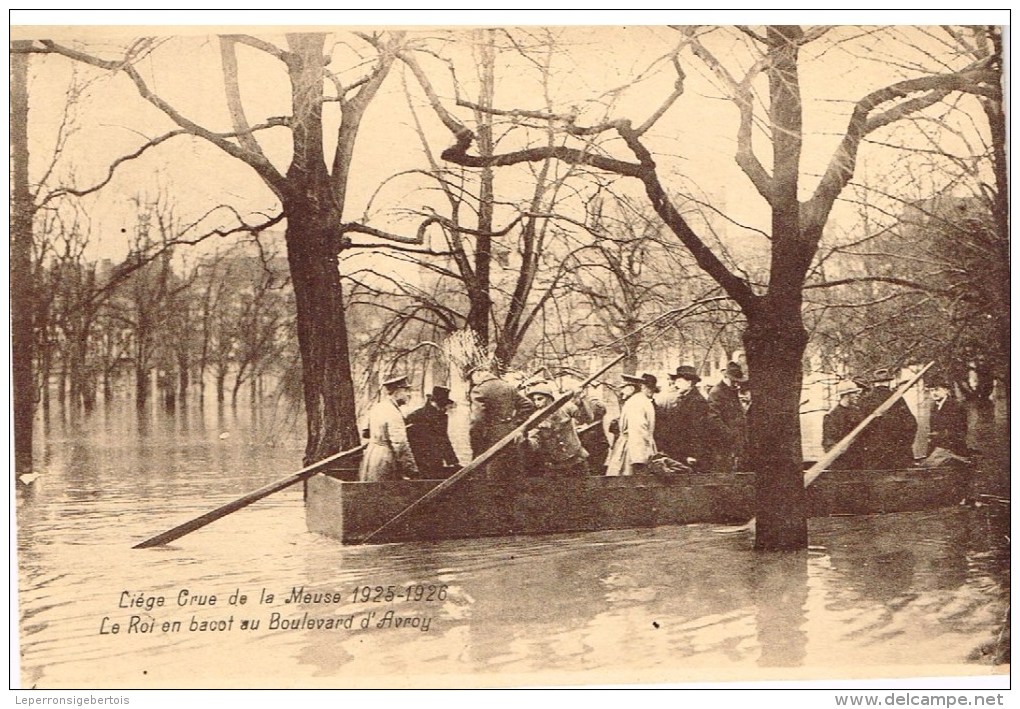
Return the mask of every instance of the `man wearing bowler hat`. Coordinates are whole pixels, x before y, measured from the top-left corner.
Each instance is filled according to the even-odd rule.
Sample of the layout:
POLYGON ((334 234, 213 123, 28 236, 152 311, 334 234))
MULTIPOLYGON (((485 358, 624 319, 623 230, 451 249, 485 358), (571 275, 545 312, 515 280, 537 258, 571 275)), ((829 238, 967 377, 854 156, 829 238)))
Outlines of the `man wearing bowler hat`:
POLYGON ((359 481, 372 482, 417 477, 418 469, 408 441, 404 418, 399 408, 409 401, 410 385, 405 375, 391 377, 382 383, 383 394, 370 410, 368 420, 368 440, 362 459, 359 474, 359 481))
POLYGON ((747 436, 745 413, 740 401, 738 390, 741 385, 746 385, 748 380, 739 364, 731 361, 724 371, 720 382, 713 387, 708 398, 710 416, 716 441, 713 470, 717 472, 731 473, 735 471, 745 453, 744 449, 747 436))
POLYGON ((655 442, 658 450, 673 459, 697 469, 709 464, 709 451, 710 443, 705 433, 709 418, 709 404, 696 386, 701 379, 692 365, 680 365, 668 376, 672 383, 672 390, 656 396, 655 442))
POLYGON ((407 435, 413 454, 418 466, 420 477, 428 479, 440 479, 448 477, 458 467, 459 463, 448 434, 448 420, 447 411, 456 404, 449 398, 449 388, 441 386, 434 386, 424 405, 407 416, 407 435))
POLYGON ((624 399, 617 425, 618 432, 607 462, 607 476, 625 476, 645 473, 648 461, 657 452, 654 439, 655 421, 655 409, 652 397, 659 391, 656 377, 647 372, 639 376, 623 375, 622 395, 624 399))

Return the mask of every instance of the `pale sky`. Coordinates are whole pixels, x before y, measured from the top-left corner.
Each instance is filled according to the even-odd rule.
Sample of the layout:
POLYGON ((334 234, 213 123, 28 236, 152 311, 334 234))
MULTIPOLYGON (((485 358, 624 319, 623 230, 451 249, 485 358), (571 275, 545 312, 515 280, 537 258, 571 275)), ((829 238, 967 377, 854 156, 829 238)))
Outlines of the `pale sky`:
MULTIPOLYGON (((622 91, 606 116, 592 100, 621 85, 670 49, 677 33, 652 24, 776 20, 778 15, 673 12, 457 12, 424 11, 398 14, 401 24, 472 23, 610 24, 616 26, 564 30, 571 45, 569 61, 561 65, 553 93, 558 107, 579 105, 583 123, 624 116, 643 121, 669 89, 674 75, 668 66, 638 87, 622 91)), ((743 224, 767 227, 765 205, 733 162, 737 114, 731 102, 723 99, 718 79, 687 53, 685 93, 647 137, 668 189, 701 192, 743 224)), ((160 184, 169 186, 185 222, 223 202, 244 210, 273 210, 277 201, 253 173, 200 140, 177 138, 124 169, 90 208, 97 231, 102 233, 99 254, 119 257, 125 247, 118 230, 130 226, 129 199, 139 191, 154 192, 160 184)), ((836 50, 804 65, 805 127, 802 197, 807 197, 846 123, 851 101, 902 76, 885 65, 836 50)), ((80 114, 81 129, 68 148, 68 157, 80 182, 90 182, 103 175, 110 160, 171 127, 170 122, 141 100, 123 76, 94 83, 80 114)), ((394 173, 423 166, 419 141, 413 132, 398 65, 371 106, 358 139, 347 219, 358 219, 378 184, 394 173)), ((139 68, 154 88, 185 114, 214 129, 227 130, 216 40, 172 39, 139 68)), ((47 155, 68 77, 66 60, 33 57, 30 84, 32 107, 30 115, 36 172, 47 155)), ((251 121, 288 113, 286 78, 279 63, 250 51, 240 53, 243 98, 251 121)), ((102 12, 60 13, 11 11, 14 24, 73 24, 76 20, 107 25, 141 24, 182 22, 210 24, 238 19, 236 13, 102 12)), ((788 12, 785 17, 808 23, 908 21, 990 23, 1009 21, 1002 13, 836 13, 788 12)), ((377 227, 413 233, 414 224, 400 219, 399 210, 435 203, 411 178, 401 178, 378 195, 369 222, 377 227)), ((344 12, 289 13, 245 11, 245 23, 268 25, 251 30, 265 36, 280 28, 271 25, 338 22, 348 25, 394 22, 396 13, 344 12)), ((514 83, 512 79, 528 79, 526 69, 509 66, 497 79, 496 107, 542 109, 535 83, 514 83)), ((11 34, 74 38, 166 32, 168 28, 78 27, 31 29, 14 26, 11 34)), ((289 153, 289 131, 276 128, 259 140, 282 172, 289 153)), ((516 169, 497 172, 497 187, 506 196, 529 194, 526 174, 516 169)), ((736 33, 722 33, 713 48, 730 67, 743 48, 736 33)), ((449 145, 448 134, 419 99, 419 115, 430 127, 435 152, 449 145)), ((857 175, 881 173, 883 155, 865 149, 857 175)), ((422 60, 441 94, 451 95, 442 65, 422 60)), ((470 79, 469 54, 459 51, 458 77, 470 79)), ((173 27, 173 34, 204 34, 210 27, 173 27)), ((764 140, 756 140, 756 150, 766 168, 771 164, 764 140)), ((460 109, 458 117, 470 121, 470 114, 460 109)))

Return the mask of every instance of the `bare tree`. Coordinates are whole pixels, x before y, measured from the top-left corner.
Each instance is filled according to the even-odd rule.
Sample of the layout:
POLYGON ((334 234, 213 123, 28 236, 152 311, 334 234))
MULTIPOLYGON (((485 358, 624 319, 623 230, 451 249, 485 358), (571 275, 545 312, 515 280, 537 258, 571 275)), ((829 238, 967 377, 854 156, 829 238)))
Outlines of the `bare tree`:
MULTIPOLYGON (((171 120, 176 127, 142 144, 134 153, 110 167, 110 177, 120 165, 181 136, 197 137, 253 170, 280 203, 287 220, 285 239, 296 301, 297 327, 302 365, 305 410, 308 434, 304 460, 311 462, 358 442, 343 293, 338 268, 338 255, 351 242, 341 229, 355 143, 366 111, 389 72, 404 35, 399 33, 361 36, 362 48, 339 42, 328 53, 325 33, 296 33, 287 35, 285 48, 250 35, 224 35, 218 39, 223 70, 223 93, 234 130, 227 132, 212 130, 178 109, 150 85, 137 66, 161 45, 150 37, 131 44, 121 56, 111 59, 45 39, 21 45, 17 51, 58 55, 95 68, 125 76, 141 98, 171 120), (239 52, 254 53, 280 62, 280 80, 289 84, 291 111, 287 117, 267 117, 260 123, 251 123, 243 103, 238 67, 239 52), (287 170, 279 170, 267 156, 257 138, 259 132, 273 129, 289 129, 293 146, 287 170), (328 104, 339 106, 341 114, 335 150, 329 164, 324 153, 324 107, 328 104), (364 48, 378 48, 375 60, 363 61, 364 48), (334 53, 345 65, 335 71, 328 68, 334 53)), ((195 69, 178 64, 172 68, 186 73, 195 69)))
POLYGON ((802 377, 802 360, 808 340, 802 313, 804 285, 834 202, 852 177, 861 142, 867 135, 936 103, 955 92, 982 92, 1000 80, 998 69, 989 61, 980 60, 899 81, 872 91, 855 101, 844 133, 810 198, 800 201, 804 108, 800 85, 801 51, 830 34, 831 28, 772 26, 761 29, 706 30, 682 27, 680 42, 667 58, 676 75, 673 89, 641 123, 622 118, 581 126, 576 115, 564 111, 557 115, 563 137, 574 139, 582 144, 529 147, 492 155, 470 152, 479 136, 444 103, 413 56, 400 55, 417 76, 437 115, 456 140, 441 156, 447 161, 468 167, 505 166, 553 158, 636 179, 641 183, 652 206, 698 263, 740 307, 747 321, 743 336, 756 404, 750 416, 751 461, 756 472, 758 522, 755 543, 761 549, 804 548, 807 543, 806 509, 802 478, 799 411, 802 377), (654 157, 644 141, 648 133, 684 96, 685 73, 680 63, 689 51, 726 86, 739 114, 736 161, 771 213, 769 274, 766 288, 758 288, 727 266, 678 210, 662 182, 654 157), (741 76, 727 68, 712 49, 710 35, 735 31, 748 46, 751 67, 741 76), (767 135, 772 155, 772 171, 767 171, 754 152, 756 105, 753 90, 760 76, 767 82, 767 135), (630 160, 591 148, 591 136, 612 134, 629 153, 630 160))
MULTIPOLYGON (((562 287, 571 253, 587 247, 591 239, 581 224, 572 224, 559 213, 558 203, 574 200, 587 188, 588 178, 579 166, 565 166, 552 159, 525 166, 515 183, 498 182, 492 168, 484 167, 477 171, 452 168, 439 162, 434 143, 412 103, 412 115, 429 169, 396 175, 386 182, 396 184, 406 179, 427 177, 428 187, 420 192, 439 194, 438 206, 406 211, 419 223, 414 237, 403 236, 354 225, 351 229, 405 244, 356 244, 383 252, 422 275, 418 284, 408 284, 405 279, 387 276, 385 267, 371 266, 349 273, 360 289, 375 299, 385 295, 394 319, 373 341, 373 346, 401 348, 394 337, 414 322, 413 337, 437 340, 465 326, 473 331, 481 348, 490 348, 498 366, 508 369, 543 309, 562 287)), ((497 41, 497 30, 473 32, 469 41, 477 64, 478 99, 457 101, 472 112, 478 122, 480 150, 490 152, 518 129, 515 121, 502 117, 497 121, 492 110, 497 82, 495 59, 497 49, 525 54, 520 44, 507 40, 497 41)), ((560 49, 551 31, 539 30, 527 35, 529 65, 545 98, 549 100, 550 62, 560 49)), ((535 121, 546 145, 555 143, 557 132, 552 120, 535 121)), ((385 183, 376 194, 385 192, 385 183)))

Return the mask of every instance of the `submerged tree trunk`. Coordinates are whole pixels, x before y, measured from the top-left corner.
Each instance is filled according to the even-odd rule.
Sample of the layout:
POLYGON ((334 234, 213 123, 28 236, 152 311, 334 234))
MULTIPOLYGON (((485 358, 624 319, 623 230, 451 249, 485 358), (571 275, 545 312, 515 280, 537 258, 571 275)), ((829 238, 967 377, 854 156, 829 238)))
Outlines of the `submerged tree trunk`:
POLYGON ((10 298, 12 339, 14 443, 15 451, 15 475, 30 471, 32 467, 32 444, 36 385, 34 371, 35 346, 33 319, 34 298, 31 275, 33 217, 35 208, 29 182, 27 55, 12 53, 10 57, 10 129, 12 184, 10 223, 10 298))
POLYGON ((290 200, 284 206, 289 217, 286 232, 290 270, 296 301, 298 342, 301 355, 303 389, 307 424, 306 465, 358 444, 353 380, 350 368, 348 337, 337 256, 331 245, 334 229, 330 228, 330 220, 316 214, 316 205, 329 204, 328 185, 324 183, 325 195, 303 194, 290 200))
POLYGON ((801 319, 799 307, 795 307, 784 317, 777 317, 771 313, 749 319, 743 336, 751 379, 752 403, 748 412, 749 422, 750 467, 756 473, 756 524, 755 547, 759 549, 804 549, 807 545, 806 498, 803 481, 803 461, 799 412, 803 378, 802 361, 809 337, 801 319))

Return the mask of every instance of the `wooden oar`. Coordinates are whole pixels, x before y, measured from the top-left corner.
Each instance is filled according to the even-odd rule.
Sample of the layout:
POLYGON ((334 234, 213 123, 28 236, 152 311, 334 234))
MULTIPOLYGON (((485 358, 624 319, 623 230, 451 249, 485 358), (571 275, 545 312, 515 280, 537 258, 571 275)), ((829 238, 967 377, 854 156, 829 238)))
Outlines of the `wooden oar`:
POLYGON ((335 454, 302 469, 293 474, 262 487, 218 508, 135 545, 135 549, 160 546, 177 539, 231 513, 310 477, 331 465, 353 456, 365 448, 363 444, 355 448, 335 454))
POLYGON ((419 506, 437 497, 461 480, 483 466, 520 436, 540 423, 571 400, 577 392, 583 389, 623 359, 627 354, 622 354, 583 382, 575 389, 563 394, 546 407, 533 413, 527 420, 467 464, 461 470, 432 488, 424 495, 409 505, 374 531, 361 539, 358 543, 365 544, 419 506))
MULTIPOLYGON (((837 459, 848 450, 850 446, 862 431, 875 420, 886 412, 915 385, 935 362, 930 362, 924 366, 920 370, 891 393, 889 397, 808 469, 804 474, 804 487, 808 486, 827 469, 837 459)), ((749 522, 741 526, 739 530, 747 529, 754 532, 756 527, 756 518, 752 518, 749 522)))

